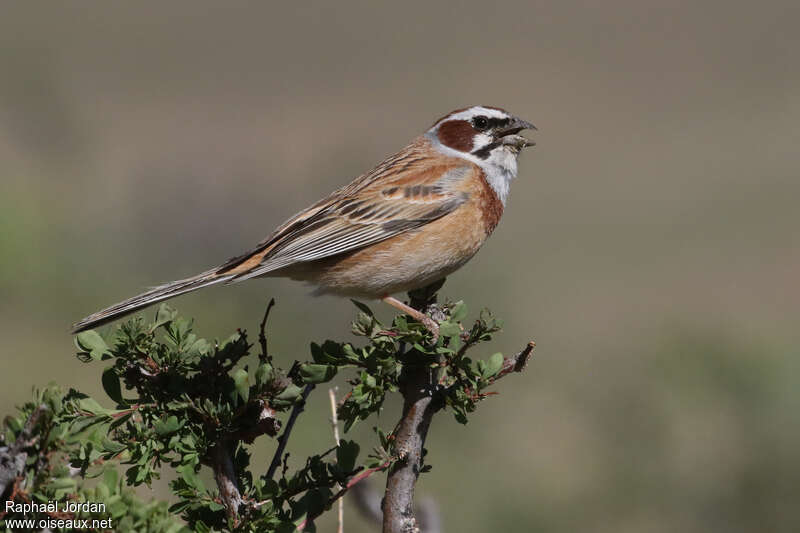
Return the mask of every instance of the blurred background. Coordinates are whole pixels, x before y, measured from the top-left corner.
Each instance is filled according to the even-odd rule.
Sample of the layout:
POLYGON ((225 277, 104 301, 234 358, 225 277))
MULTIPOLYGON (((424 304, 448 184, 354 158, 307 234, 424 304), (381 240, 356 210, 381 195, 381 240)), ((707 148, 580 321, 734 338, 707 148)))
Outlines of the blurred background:
MULTIPOLYGON (((396 151, 451 109, 476 104, 499 105, 538 125, 537 148, 524 152, 504 220, 476 258, 446 283, 443 295, 468 301, 473 317, 483 305, 505 320, 506 328, 487 349, 513 354, 534 338, 538 349, 527 373, 503 381, 500 395, 484 403, 465 428, 448 414, 437 417, 427 442, 433 471, 422 477, 417 493, 436 499, 447 531, 743 532, 800 530, 800 305, 800 175, 800 32, 800 4, 794 1, 608 2, 327 3, 200 2, 144 3, 4 3, 0 26, 0 326, 3 366, 0 376, 0 414, 29 398, 30 388, 53 380, 102 396, 99 366, 78 363, 68 328, 74 321, 147 286, 197 273, 254 245, 284 219, 396 151)), ((308 297, 308 288, 288 280, 256 281, 223 289, 214 288, 172 301, 207 337, 227 337, 237 326, 255 331, 268 298, 278 300, 270 324, 272 348, 284 362, 306 357, 310 340, 347 339, 353 307, 347 300, 308 297)), ((331 446, 327 394, 316 394, 293 435, 294 458, 331 446)), ((369 443, 371 425, 392 426, 398 407, 391 404, 379 420, 365 423, 354 433, 369 443)), ((351 533, 373 530, 348 506, 345 527, 351 533)), ((273 443, 262 439, 255 460, 267 462, 273 443)))

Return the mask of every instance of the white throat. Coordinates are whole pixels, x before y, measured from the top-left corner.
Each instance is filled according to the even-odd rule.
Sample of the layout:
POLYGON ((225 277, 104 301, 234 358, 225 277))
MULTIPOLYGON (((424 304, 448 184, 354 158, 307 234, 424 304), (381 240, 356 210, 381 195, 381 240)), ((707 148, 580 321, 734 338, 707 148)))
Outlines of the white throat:
POLYGON ((505 207, 509 193, 511 183, 517 176, 517 158, 519 153, 510 147, 504 146, 494 149, 486 159, 482 159, 472 154, 459 151, 442 144, 438 139, 435 131, 430 131, 424 135, 436 150, 448 156, 457 157, 467 160, 476 164, 484 171, 487 181, 505 207))

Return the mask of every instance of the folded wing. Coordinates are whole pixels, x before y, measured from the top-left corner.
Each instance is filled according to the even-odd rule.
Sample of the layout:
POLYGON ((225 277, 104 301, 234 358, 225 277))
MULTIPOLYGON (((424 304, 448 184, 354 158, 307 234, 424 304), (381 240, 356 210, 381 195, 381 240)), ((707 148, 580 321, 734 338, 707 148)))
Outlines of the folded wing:
POLYGON ((219 275, 233 275, 225 282, 232 283, 267 274, 272 271, 297 263, 317 260, 356 250, 418 228, 452 212, 468 199, 464 185, 478 169, 461 161, 433 166, 426 164, 420 159, 413 159, 407 166, 398 161, 378 175, 367 176, 336 192, 326 199, 288 221, 253 251, 230 261, 218 270, 219 275))

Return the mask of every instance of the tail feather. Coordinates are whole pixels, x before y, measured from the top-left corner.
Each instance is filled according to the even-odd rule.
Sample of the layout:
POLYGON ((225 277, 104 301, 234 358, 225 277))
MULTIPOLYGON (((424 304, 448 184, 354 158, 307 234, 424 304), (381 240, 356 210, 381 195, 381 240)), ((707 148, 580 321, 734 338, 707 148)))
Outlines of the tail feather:
POLYGON ((72 333, 76 333, 99 326, 117 319, 158 302, 199 289, 229 280, 234 275, 218 275, 214 269, 193 277, 164 284, 153 288, 143 293, 118 303, 92 314, 73 325, 72 333))

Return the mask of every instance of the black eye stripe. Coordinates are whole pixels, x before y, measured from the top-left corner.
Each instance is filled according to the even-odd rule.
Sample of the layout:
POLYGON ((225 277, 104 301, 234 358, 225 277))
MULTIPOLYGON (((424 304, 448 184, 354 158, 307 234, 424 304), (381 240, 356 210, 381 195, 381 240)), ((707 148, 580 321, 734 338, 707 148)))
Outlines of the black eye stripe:
POLYGON ((486 131, 486 130, 503 128, 509 125, 512 119, 506 118, 487 117, 481 114, 480 116, 474 117, 472 121, 475 128, 479 131, 486 131))
POLYGON ((507 126, 510 122, 510 118, 488 118, 489 128, 493 128, 491 129, 507 126))

